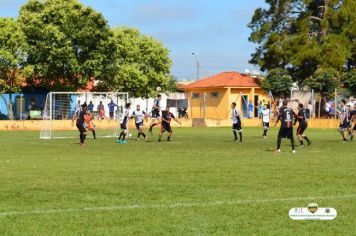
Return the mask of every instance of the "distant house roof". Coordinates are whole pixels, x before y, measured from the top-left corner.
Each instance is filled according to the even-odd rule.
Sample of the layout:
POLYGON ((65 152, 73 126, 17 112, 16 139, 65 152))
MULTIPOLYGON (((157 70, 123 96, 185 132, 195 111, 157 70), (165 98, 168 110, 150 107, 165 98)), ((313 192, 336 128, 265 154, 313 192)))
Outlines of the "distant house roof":
POLYGON ((258 83, 258 79, 245 74, 243 74, 236 72, 223 72, 218 74, 189 84, 184 86, 183 90, 188 90, 200 88, 214 88, 235 87, 260 87, 258 83))

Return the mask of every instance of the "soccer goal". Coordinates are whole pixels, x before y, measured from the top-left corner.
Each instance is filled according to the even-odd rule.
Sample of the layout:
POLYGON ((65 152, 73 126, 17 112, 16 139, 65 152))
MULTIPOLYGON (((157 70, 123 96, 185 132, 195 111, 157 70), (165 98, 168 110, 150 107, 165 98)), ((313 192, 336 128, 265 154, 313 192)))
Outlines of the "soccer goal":
MULTIPOLYGON (((52 92, 47 94, 47 96, 43 112, 43 121, 40 136, 41 139, 63 138, 77 138, 78 134, 76 131, 75 122, 73 127, 71 121, 76 112, 80 110, 82 104, 86 103, 94 118, 92 122, 93 122, 98 137, 114 137, 118 134, 120 126, 120 121, 125 108, 125 104, 129 101, 128 93, 124 92, 113 92, 107 93, 93 92, 52 92), (115 105, 109 105, 112 101, 115 105)), ((89 130, 88 132, 88 137, 91 137, 89 130)))

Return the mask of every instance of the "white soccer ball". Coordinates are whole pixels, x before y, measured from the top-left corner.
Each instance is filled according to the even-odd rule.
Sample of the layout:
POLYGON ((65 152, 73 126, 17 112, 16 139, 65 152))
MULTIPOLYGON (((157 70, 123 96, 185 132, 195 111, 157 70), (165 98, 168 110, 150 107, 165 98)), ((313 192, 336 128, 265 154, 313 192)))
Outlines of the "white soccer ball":
POLYGON ((161 87, 158 87, 156 88, 159 93, 161 91, 161 87))

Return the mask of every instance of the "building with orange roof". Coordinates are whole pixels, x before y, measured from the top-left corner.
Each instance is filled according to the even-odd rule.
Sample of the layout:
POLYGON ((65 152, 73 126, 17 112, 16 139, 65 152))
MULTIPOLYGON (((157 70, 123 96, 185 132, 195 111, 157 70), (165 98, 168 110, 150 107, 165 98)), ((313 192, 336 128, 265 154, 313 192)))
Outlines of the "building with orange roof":
POLYGON ((258 78, 236 72, 223 72, 218 74, 217 74, 189 84, 181 87, 180 89, 184 90, 189 101, 190 113, 190 117, 194 119, 208 119, 225 120, 230 118, 231 104, 232 102, 236 102, 238 108, 242 116, 246 118, 249 117, 248 104, 250 101, 254 106, 252 117, 257 117, 258 113, 258 109, 257 109, 259 102, 263 100, 268 101, 270 97, 262 89, 259 84, 258 78))

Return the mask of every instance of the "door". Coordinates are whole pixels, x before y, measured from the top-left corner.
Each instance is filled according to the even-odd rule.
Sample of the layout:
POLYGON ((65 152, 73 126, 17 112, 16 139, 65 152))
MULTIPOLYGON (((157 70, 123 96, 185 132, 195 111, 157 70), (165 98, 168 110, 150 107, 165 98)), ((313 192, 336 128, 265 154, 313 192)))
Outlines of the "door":
POLYGON ((248 95, 242 95, 241 103, 242 113, 243 111, 243 116, 244 118, 248 118, 248 95))
POLYGON ((258 117, 259 103, 259 95, 255 95, 254 98, 254 110, 253 108, 254 112, 254 117, 258 117))

